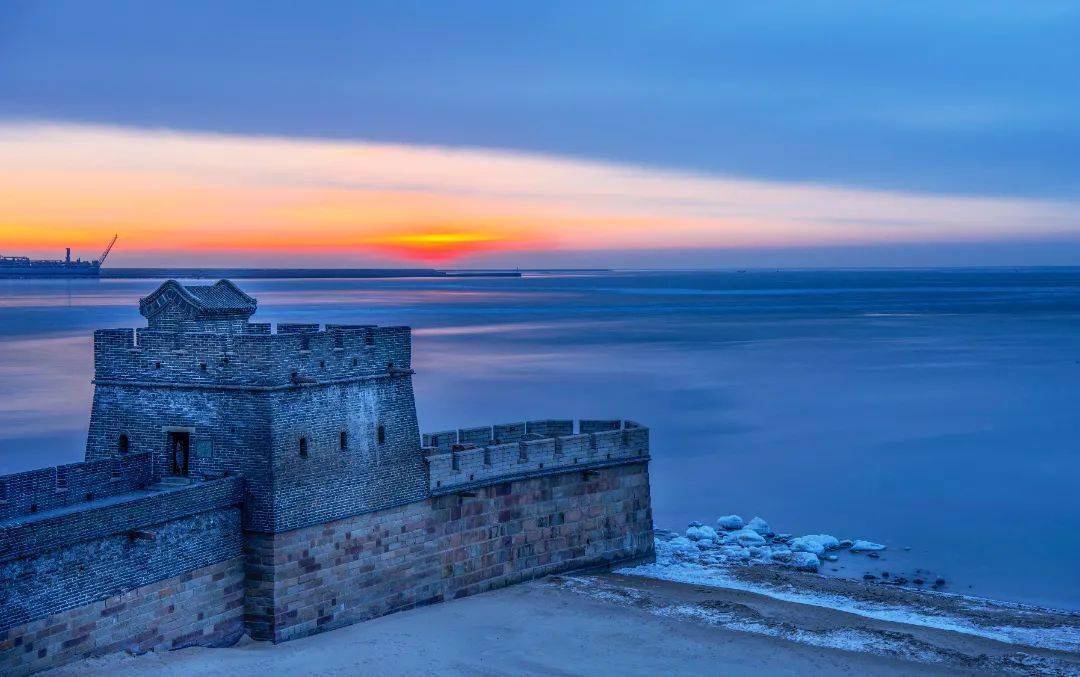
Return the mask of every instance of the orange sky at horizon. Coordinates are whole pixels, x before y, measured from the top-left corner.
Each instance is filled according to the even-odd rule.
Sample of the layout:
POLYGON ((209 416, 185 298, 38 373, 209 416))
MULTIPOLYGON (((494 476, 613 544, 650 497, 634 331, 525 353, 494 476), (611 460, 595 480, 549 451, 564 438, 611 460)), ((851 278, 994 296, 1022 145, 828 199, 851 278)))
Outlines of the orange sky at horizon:
POLYGON ((147 264, 175 261, 178 251, 197 261, 200 253, 275 256, 303 253, 328 261, 454 263, 495 261, 506 252, 778 246, 1006 238, 1077 232, 1076 205, 1046 200, 941 196, 736 179, 504 151, 194 133, 93 126, 6 123, 0 129, 0 253, 60 256, 66 245, 92 259, 116 232, 121 236, 113 261, 147 264))

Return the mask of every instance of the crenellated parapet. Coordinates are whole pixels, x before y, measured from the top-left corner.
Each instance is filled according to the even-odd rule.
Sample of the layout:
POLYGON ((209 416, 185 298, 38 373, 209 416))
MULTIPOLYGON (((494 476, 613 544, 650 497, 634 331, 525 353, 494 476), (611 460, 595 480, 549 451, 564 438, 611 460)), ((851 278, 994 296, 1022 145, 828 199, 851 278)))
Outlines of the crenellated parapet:
MULTIPOLYGON (((68 505, 54 505, 49 508, 0 520, 0 563, 58 548, 136 529, 150 527, 173 520, 229 506, 238 507, 243 499, 243 480, 238 475, 197 481, 189 485, 153 485, 137 484, 113 494, 101 494, 90 500, 84 500, 68 505)), ((8 619, 0 618, 0 627, 8 619)))
POLYGON ((276 334, 270 325, 251 323, 243 333, 196 333, 124 328, 95 331, 95 381, 99 384, 123 384, 192 386, 251 389, 274 389, 381 377, 411 369, 411 340, 409 327, 383 327, 363 325, 278 324, 276 334))
POLYGON ((401 610, 567 571, 647 560, 654 552, 649 476, 649 430, 633 421, 610 419, 521 421, 420 435, 413 392, 410 329, 367 325, 250 322, 258 303, 229 281, 194 286, 169 280, 139 303, 148 328, 100 330, 94 334, 95 372, 93 406, 83 462, 0 477, 0 674, 26 674, 90 655, 230 644, 243 634, 280 642, 401 610))
POLYGON ((433 496, 508 481, 563 472, 646 461, 649 457, 649 430, 633 421, 611 420, 582 420, 576 424, 571 420, 539 420, 462 429, 425 434, 422 440, 428 467, 429 489, 433 496))
POLYGON ((141 453, 114 459, 104 459, 44 468, 8 475, 0 476, 0 521, 77 505, 142 489, 151 481, 151 454, 141 453))

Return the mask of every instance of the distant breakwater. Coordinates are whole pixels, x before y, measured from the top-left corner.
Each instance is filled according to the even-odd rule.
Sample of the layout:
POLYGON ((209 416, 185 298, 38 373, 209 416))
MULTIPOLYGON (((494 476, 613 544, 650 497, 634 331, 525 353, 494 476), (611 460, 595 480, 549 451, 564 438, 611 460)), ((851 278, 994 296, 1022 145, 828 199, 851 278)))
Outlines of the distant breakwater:
POLYGON ((256 278, 286 278, 290 279, 305 278, 431 278, 454 277, 521 277, 520 271, 487 270, 390 269, 335 269, 265 268, 110 268, 101 270, 100 277, 119 279, 152 278, 210 279, 237 278, 251 279, 256 278))

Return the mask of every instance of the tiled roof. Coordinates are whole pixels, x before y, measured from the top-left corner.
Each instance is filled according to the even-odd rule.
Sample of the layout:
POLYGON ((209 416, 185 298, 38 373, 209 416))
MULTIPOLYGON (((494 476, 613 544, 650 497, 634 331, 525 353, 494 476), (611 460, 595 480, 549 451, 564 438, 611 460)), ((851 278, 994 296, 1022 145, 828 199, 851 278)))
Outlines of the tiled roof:
POLYGON ((186 290, 196 299, 201 306, 207 309, 224 310, 254 310, 255 304, 252 299, 238 289, 230 282, 223 280, 213 285, 184 286, 186 290))
POLYGON ((214 316, 241 314, 249 316, 256 311, 257 301, 243 292, 230 281, 222 279, 212 285, 199 285, 185 286, 174 280, 169 280, 164 283, 152 294, 140 300, 140 310, 144 316, 149 317, 159 311, 170 297, 181 299, 196 308, 203 314, 214 316))

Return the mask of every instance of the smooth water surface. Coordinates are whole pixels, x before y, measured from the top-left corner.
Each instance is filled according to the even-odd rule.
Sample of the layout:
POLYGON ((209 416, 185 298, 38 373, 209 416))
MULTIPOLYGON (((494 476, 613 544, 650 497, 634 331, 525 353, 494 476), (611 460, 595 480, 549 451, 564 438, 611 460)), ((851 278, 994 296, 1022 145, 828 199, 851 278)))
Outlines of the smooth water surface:
MULTIPOLYGON (((924 567, 947 577, 952 591, 1080 610, 1080 269, 594 273, 487 279, 244 279, 241 286, 259 299, 258 320, 404 324, 414 327, 415 384, 422 430, 433 430, 543 417, 626 417, 652 427, 654 508, 657 526, 681 528, 692 518, 711 522, 720 514, 762 515, 781 531, 867 538, 890 545, 880 562, 847 556, 834 566, 840 575, 859 576, 865 571, 924 567)), ((0 281, 0 474, 81 459, 90 406, 93 328, 142 325, 136 300, 154 289, 160 280, 120 279, 93 281, 0 281)))

